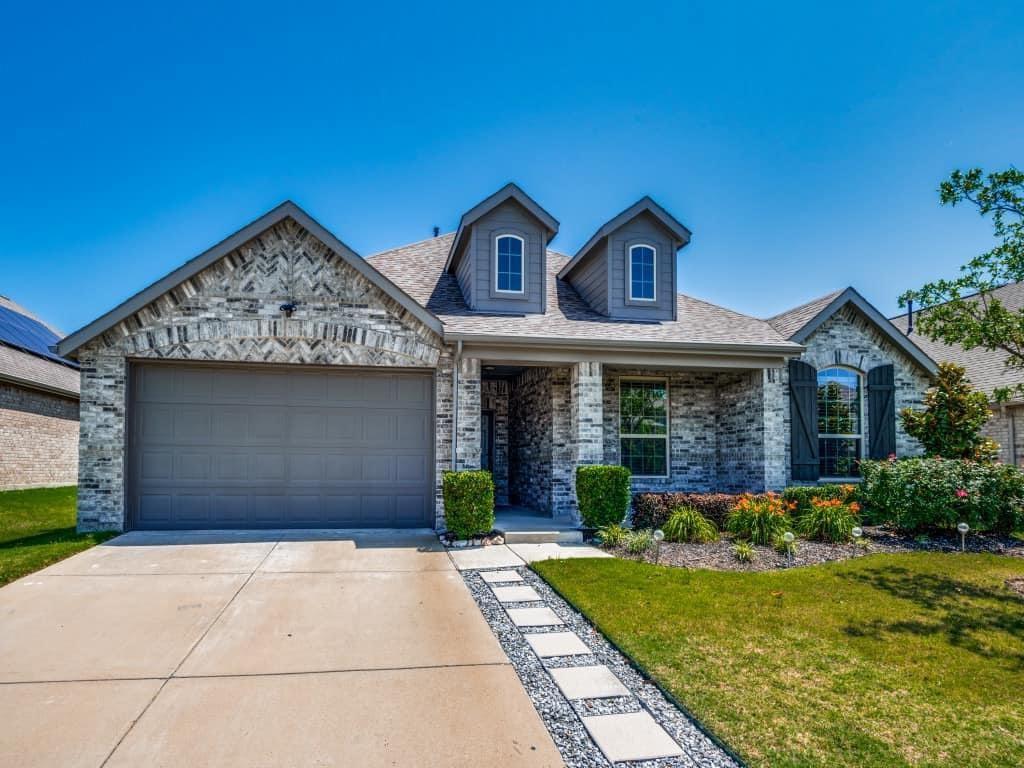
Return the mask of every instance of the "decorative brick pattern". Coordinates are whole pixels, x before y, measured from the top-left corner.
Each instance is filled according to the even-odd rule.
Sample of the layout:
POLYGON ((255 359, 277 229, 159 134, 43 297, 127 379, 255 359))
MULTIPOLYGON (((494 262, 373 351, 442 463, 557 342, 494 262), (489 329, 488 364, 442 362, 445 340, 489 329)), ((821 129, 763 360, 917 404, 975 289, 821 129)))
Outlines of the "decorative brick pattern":
MULTIPOLYGON (((439 527, 444 525, 440 494, 440 471, 451 466, 450 444, 452 403, 450 350, 445 350, 438 336, 290 218, 251 240, 83 347, 78 353, 82 367, 82 414, 79 477, 79 526, 81 530, 123 529, 126 366, 128 359, 169 359, 255 363, 414 367, 436 369, 437 459, 437 510, 439 527), (279 308, 285 301, 297 304, 292 318, 285 318, 279 308)), ((471 444, 463 460, 473 461, 471 444)))
POLYGON ((11 384, 0 384, 0 490, 67 485, 74 485, 77 480, 79 408, 77 400, 11 384))
POLYGON ((509 411, 510 501, 543 511, 552 510, 553 411, 551 368, 527 368, 511 385, 509 411))
POLYGON ((509 503, 509 396, 510 386, 508 381, 503 379, 490 379, 481 381, 481 409, 493 413, 493 435, 494 451, 492 472, 495 485, 496 504, 504 505, 509 503))

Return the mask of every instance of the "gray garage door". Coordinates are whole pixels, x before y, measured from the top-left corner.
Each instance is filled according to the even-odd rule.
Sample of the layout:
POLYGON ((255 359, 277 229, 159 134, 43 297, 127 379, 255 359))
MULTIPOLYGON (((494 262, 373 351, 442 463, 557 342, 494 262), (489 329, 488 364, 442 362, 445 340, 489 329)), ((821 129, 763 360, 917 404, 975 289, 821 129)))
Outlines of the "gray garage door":
POLYGON ((128 508, 130 526, 139 529, 317 527, 433 527, 433 380, 430 374, 257 367, 221 367, 169 364, 133 364, 130 415, 128 508))

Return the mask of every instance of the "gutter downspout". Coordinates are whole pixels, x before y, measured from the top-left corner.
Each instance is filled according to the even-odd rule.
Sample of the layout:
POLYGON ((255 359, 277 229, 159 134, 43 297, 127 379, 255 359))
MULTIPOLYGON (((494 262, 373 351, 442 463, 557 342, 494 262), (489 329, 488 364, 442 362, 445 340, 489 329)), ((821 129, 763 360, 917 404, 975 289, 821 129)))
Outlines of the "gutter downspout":
POLYGON ((458 339, 457 344, 453 372, 453 427, 451 443, 452 447, 451 463, 453 472, 458 470, 457 456, 458 432, 459 392, 459 373, 461 362, 463 347, 463 341, 458 339))
POLYGON ((1016 468, 1018 465, 1018 461, 1016 441, 1016 421, 1015 416, 1017 408, 1009 406, 1004 406, 1008 419, 1008 429, 1010 464, 1016 468))

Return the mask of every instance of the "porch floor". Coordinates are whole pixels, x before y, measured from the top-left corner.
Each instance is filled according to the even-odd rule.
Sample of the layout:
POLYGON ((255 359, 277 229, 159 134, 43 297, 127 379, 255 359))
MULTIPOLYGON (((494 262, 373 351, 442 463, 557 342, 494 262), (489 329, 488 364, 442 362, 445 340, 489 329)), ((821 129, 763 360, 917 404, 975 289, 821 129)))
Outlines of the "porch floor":
POLYGON ((582 532, 567 518, 555 518, 533 509, 519 506, 504 505, 496 507, 494 528, 504 536, 507 543, 583 543, 582 532))

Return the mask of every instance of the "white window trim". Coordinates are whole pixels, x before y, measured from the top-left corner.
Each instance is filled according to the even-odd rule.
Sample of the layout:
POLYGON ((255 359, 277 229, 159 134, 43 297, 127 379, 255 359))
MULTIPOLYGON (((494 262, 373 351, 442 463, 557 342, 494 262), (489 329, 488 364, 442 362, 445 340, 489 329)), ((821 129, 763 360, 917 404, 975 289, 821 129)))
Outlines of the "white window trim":
POLYGON ((621 444, 623 439, 646 439, 653 440, 663 436, 665 445, 665 463, 666 473, 662 475, 631 475, 631 479, 638 480, 665 480, 671 478, 671 453, 670 449, 671 429, 670 390, 669 383, 666 378, 654 377, 631 376, 627 377, 620 377, 618 390, 619 406, 618 417, 620 466, 622 461, 621 453, 622 449, 621 444), (663 384, 665 391, 665 402, 666 430, 664 436, 645 434, 638 435, 621 432, 621 410, 622 384, 631 382, 650 382, 663 384))
POLYGON ((526 246, 525 239, 520 235, 509 233, 497 233, 494 238, 494 291, 501 294, 522 295, 526 292, 526 246), (517 239, 521 245, 521 261, 520 265, 521 285, 521 289, 517 291, 513 290, 499 289, 498 284, 499 277, 498 272, 499 257, 498 250, 498 242, 505 238, 517 239))
POLYGON ((629 287, 629 300, 637 302, 646 302, 655 303, 657 300, 657 269, 658 249, 652 244, 643 242, 630 245, 627 252, 627 280, 629 287), (653 297, 649 298, 643 297, 637 297, 633 295, 632 268, 633 251, 638 248, 648 248, 653 252, 652 271, 652 283, 653 297))
MULTIPOLYGON (((839 364, 830 364, 816 370, 816 388, 817 386, 817 375, 826 370, 837 369, 849 371, 855 374, 858 380, 858 417, 860 428, 860 432, 856 434, 852 433, 818 433, 818 439, 854 439, 859 441, 859 452, 860 460, 863 460, 866 422, 864 417, 865 395, 865 376, 861 371, 851 366, 839 364)), ((861 476, 820 476, 818 481, 835 482, 858 482, 862 480, 861 476)))

